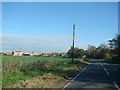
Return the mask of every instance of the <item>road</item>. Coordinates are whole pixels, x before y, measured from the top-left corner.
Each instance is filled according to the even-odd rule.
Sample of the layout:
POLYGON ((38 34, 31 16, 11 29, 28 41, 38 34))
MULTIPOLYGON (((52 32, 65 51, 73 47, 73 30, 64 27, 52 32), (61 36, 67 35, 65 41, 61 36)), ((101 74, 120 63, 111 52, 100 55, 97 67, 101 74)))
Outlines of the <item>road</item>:
POLYGON ((113 64, 109 64, 102 60, 94 60, 86 67, 75 77, 63 87, 63 89, 70 88, 111 88, 116 90, 120 90, 120 66, 118 65, 113 64))

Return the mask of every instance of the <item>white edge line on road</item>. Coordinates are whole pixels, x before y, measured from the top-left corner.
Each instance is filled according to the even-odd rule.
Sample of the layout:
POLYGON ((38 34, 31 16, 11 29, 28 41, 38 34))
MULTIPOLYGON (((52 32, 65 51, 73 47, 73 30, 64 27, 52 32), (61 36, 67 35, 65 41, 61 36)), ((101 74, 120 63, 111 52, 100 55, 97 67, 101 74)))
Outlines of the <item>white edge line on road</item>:
POLYGON ((106 69, 105 67, 104 69, 104 67, 101 63, 101 65, 103 68, 107 74, 108 75, 110 75, 106 69))
POLYGON ((110 75, 106 69, 104 67, 105 72, 106 70, 107 75, 110 75))
POLYGON ((70 83, 72 82, 84 71, 88 66, 89 64, 90 66, 90 62, 81 72, 80 70, 80 73, 75 76, 68 84, 64 86, 62 90, 64 90, 64 87, 65 89, 68 85, 72 84, 70 83))
MULTIPOLYGON (((114 86, 119 90, 120 90, 119 86, 114 82, 113 81, 114 86)), ((110 75, 106 69, 107 68, 104 68, 104 67, 101 63, 102 68, 103 67, 107 74, 110 75)))
POLYGON ((114 82, 113 83, 118 90, 120 90, 119 86, 114 82))
POLYGON ((104 68, 102 64, 100 65, 104 68))

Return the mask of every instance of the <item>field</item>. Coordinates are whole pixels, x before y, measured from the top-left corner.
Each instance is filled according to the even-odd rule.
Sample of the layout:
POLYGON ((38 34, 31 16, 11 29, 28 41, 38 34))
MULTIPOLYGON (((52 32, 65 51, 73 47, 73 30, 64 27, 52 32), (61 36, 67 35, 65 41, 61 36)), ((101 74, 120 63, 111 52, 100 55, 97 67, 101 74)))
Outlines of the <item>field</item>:
POLYGON ((88 59, 82 60, 84 59, 76 58, 72 64, 71 62, 71 58, 56 57, 52 57, 34 56, 2 56, 2 68, 3 72, 2 83, 3 88, 38 88, 54 88, 59 86, 60 84, 73 77, 84 67, 87 65, 90 60, 88 59))

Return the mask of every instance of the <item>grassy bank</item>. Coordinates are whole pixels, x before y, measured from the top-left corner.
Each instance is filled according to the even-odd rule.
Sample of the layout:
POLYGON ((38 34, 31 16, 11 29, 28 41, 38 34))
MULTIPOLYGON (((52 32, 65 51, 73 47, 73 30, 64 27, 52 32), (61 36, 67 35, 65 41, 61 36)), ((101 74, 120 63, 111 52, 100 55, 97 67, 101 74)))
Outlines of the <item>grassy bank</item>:
POLYGON ((44 57, 26 56, 4 56, 2 57, 3 63, 3 75, 2 84, 4 88, 7 87, 17 88, 15 87, 24 88, 53 88, 58 86, 58 85, 66 80, 71 78, 77 74, 82 68, 86 66, 89 61, 89 60, 76 59, 75 58, 74 63, 71 63, 71 58, 53 57, 44 57))

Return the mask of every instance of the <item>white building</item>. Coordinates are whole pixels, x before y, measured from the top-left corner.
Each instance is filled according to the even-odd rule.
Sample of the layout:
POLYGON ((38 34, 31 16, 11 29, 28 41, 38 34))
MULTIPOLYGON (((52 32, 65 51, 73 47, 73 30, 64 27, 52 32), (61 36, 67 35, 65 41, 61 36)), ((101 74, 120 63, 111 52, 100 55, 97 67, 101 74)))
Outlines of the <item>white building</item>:
POLYGON ((22 56, 23 52, 21 51, 15 51, 14 54, 14 56, 22 56))

